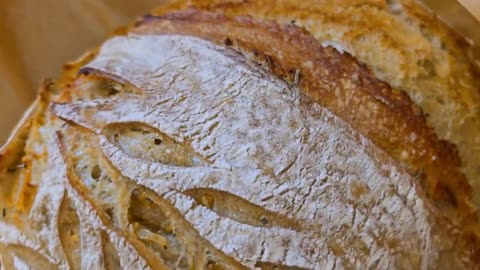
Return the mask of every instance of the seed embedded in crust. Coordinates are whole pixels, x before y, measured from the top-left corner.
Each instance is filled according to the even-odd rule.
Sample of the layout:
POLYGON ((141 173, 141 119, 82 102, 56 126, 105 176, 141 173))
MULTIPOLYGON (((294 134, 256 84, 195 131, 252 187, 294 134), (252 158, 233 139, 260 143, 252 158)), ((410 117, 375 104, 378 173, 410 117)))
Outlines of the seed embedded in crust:
POLYGON ((232 40, 228 37, 227 37, 224 42, 224 43, 226 46, 230 46, 234 44, 233 43, 232 40))
POLYGON ((267 218, 265 217, 261 217, 260 221, 261 221, 263 225, 267 225, 269 222, 267 218))

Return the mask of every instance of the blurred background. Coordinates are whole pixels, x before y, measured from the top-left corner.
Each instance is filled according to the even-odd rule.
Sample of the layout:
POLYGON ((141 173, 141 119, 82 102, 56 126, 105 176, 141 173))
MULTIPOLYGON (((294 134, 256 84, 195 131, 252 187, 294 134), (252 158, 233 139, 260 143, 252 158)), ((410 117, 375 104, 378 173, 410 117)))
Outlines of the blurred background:
MULTIPOLYGON (((0 0, 0 145, 4 142, 9 133, 24 111, 35 97, 39 83, 43 78, 56 78, 64 63, 75 59, 85 51, 98 45, 104 40, 107 35, 117 27, 132 21, 135 17, 146 13, 155 6, 168 2, 170 0, 0 0)), ((443 18, 455 18, 453 22, 462 31, 475 35, 476 40, 480 40, 480 34, 479 27, 472 27, 471 21, 473 17, 455 0, 421 0, 443 18)), ((457 0, 478 10, 474 12, 480 19, 480 0, 457 0)))
POLYGON ((155 6, 166 2, 167 0, 27 0, 0 0, 0 145, 5 141, 12 128, 35 97, 39 83, 44 78, 56 78, 64 63, 71 60, 75 59, 87 50, 100 44, 110 32, 117 27, 132 21, 135 17, 146 13, 155 6))

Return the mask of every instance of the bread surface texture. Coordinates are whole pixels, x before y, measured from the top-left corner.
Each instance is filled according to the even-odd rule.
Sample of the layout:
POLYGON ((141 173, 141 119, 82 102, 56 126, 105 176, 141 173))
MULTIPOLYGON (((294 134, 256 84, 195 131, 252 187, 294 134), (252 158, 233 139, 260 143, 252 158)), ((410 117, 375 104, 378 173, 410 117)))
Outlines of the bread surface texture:
POLYGON ((63 74, 56 82, 46 80, 40 87, 39 96, 0 153, 0 204, 0 264, 3 269, 434 269, 479 269, 477 199, 479 186, 479 83, 463 42, 413 2, 368 0, 316 1, 211 1, 175 1, 159 8, 108 38, 101 46, 65 66, 63 74))

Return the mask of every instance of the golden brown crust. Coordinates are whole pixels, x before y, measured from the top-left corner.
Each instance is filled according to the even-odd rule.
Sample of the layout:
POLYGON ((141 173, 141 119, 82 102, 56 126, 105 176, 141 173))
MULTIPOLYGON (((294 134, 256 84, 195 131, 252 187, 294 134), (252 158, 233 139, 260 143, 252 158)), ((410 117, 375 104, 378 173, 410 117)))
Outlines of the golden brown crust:
MULTIPOLYGON (((165 82, 157 82, 155 86, 148 84, 154 80, 150 78, 157 78, 158 73, 151 74, 148 70, 159 70, 157 66, 163 66, 164 59, 172 59, 168 54, 156 54, 156 50, 162 51, 166 48, 158 45, 153 46, 152 50, 144 50, 149 46, 141 47, 135 52, 142 52, 143 56, 136 55, 134 58, 120 59, 113 57, 112 61, 104 61, 105 53, 113 55, 121 54, 122 51, 108 46, 109 42, 111 44, 112 40, 110 40, 102 47, 102 51, 94 62, 88 64, 88 67, 96 68, 105 72, 113 72, 113 74, 126 78, 143 90, 140 96, 147 95, 148 91, 154 91, 153 95, 158 96, 156 89, 163 89, 164 86, 168 84, 171 91, 175 91, 177 84, 172 85, 165 82), (133 59, 146 59, 149 55, 157 57, 156 61, 150 61, 150 63, 154 63, 154 66, 145 70, 135 64, 133 59), (136 70, 127 70, 117 71, 110 69, 114 63, 118 66, 125 66, 136 70), (138 74, 147 74, 141 79, 137 79, 138 74), (96 65, 101 61, 102 65, 96 65)), ((120 139, 124 134, 117 129, 116 132, 118 139, 113 135, 113 131, 105 133, 108 123, 122 122, 122 125, 127 125, 123 122, 128 118, 122 118, 125 116, 130 117, 131 113, 120 111, 109 106, 105 107, 101 105, 97 107, 91 107, 82 109, 76 105, 70 104, 74 107, 68 110, 72 112, 71 114, 66 111, 62 111, 61 107, 70 106, 68 105, 58 105, 58 104, 52 108, 56 114, 64 119, 69 119, 74 123, 78 123, 93 130, 103 130, 102 134, 110 133, 113 136, 107 136, 111 142, 117 144, 121 147, 128 145, 128 141, 120 139), (106 116, 101 116, 104 110, 113 112, 112 117, 106 116), (103 117, 107 117, 109 119, 104 122, 103 117)), ((158 36, 153 35, 153 36, 148 35, 144 36, 136 35, 130 35, 132 36, 117 38, 113 40, 123 40, 127 46, 123 47, 127 50, 137 48, 134 44, 135 42, 146 41, 160 39, 172 39, 177 42, 170 43, 173 44, 179 44, 180 48, 182 48, 182 39, 188 39, 193 40, 196 42, 206 42, 190 37, 182 37, 174 35, 158 36)), ((132 164, 132 168, 144 168, 144 166, 136 163, 131 160, 127 161, 123 164, 118 163, 118 160, 111 154, 117 151, 112 148, 113 152, 107 152, 106 156, 111 160, 115 167, 119 168, 120 173, 128 177, 132 177, 136 179, 137 175, 140 171, 134 173, 132 172, 128 172, 129 164, 132 164)), ((248 58, 240 56, 233 56, 232 51, 228 49, 224 51, 224 50, 217 47, 217 49, 225 53, 230 57, 237 59, 238 62, 244 66, 248 67, 250 72, 255 71, 254 74, 260 74, 255 77, 267 80, 271 77, 268 76, 269 72, 253 67, 253 64, 246 64, 245 62, 248 58)), ((148 103, 144 101, 143 105, 139 104, 129 104, 128 98, 113 101, 117 98, 111 97, 112 101, 116 104, 135 112, 142 114, 143 110, 148 110, 148 103)), ((133 147, 129 150, 124 150, 128 156, 133 157, 137 159, 150 160, 150 156, 141 154, 135 151, 139 150, 146 154, 145 148, 140 147, 140 143, 134 143, 130 142, 133 147)), ((460 250, 470 250, 469 245, 464 242, 464 238, 459 235, 460 237, 451 236, 446 239, 458 239, 460 244, 454 244, 454 246, 460 250)), ((393 245, 403 245, 405 241, 398 242, 396 241, 384 240, 383 235, 379 237, 379 245, 383 245, 384 241, 387 241, 393 245)), ((336 252, 337 256, 342 256, 343 252, 341 248, 335 243, 328 242, 336 252)), ((187 71, 184 71, 188 74, 198 74, 198 72, 195 68, 195 65, 190 64, 191 68, 187 71)), ((147 121, 148 125, 155 125, 156 118, 149 122, 146 120, 139 120, 144 118, 144 116, 138 115, 138 121, 147 121)), ((210 89, 214 89, 219 84, 212 84, 203 88, 208 94, 210 89)), ((435 228, 438 224, 441 228, 446 228, 446 226, 439 225, 444 223, 441 217, 437 222, 436 218, 434 222, 435 228)), ((190 97, 195 95, 197 88, 193 87, 192 88, 188 88, 185 90, 192 93, 190 97)), ((399 186, 406 183, 403 181, 394 182, 395 183, 392 187, 399 186)), ((190 63, 189 59, 196 59, 195 55, 190 55, 191 58, 185 57, 186 63, 190 63)), ((145 138, 141 138, 140 142, 151 142, 151 139, 145 138)), ((146 130, 137 127, 134 131, 142 133, 146 130)), ((378 159, 383 161, 379 162, 387 167, 388 162, 383 159, 378 159)), ((186 115, 196 115, 188 111, 183 113, 186 115)), ((385 196, 389 198, 391 193, 386 191, 385 196)), ((387 172, 384 172, 386 177, 393 176, 387 172)), ((316 140, 307 140, 312 144, 316 143, 316 140)), ((213 74, 205 76, 205 73, 203 78, 210 78, 213 74)), ((181 85, 182 77, 180 77, 177 82, 181 85)), ((223 123, 232 123, 232 121, 223 120, 223 123)), ((168 69, 159 71, 164 73, 168 73, 168 69)), ((200 81, 194 85, 203 85, 201 80, 200 81)), ((328 136, 336 137, 331 131, 328 136)), ((294 140, 289 140, 285 143, 294 143, 294 140)), ((180 188, 180 190, 190 190, 186 187, 184 188, 180 188)), ((224 230, 215 229, 215 233, 224 230)), ((190 131, 191 129, 188 125, 185 128, 190 131)), ((229 44, 234 42, 231 40, 226 42, 229 44)), ((184 63, 182 60, 176 59, 180 63, 184 63)), ((242 85, 244 84, 238 81, 237 85, 242 85)), ((157 138, 162 137, 159 135, 153 135, 157 138)), ((277 111, 288 111, 281 109, 277 109, 277 111)), ((280 151, 278 151, 277 155, 281 156, 280 151)), ((154 177, 152 176, 144 176, 147 178, 154 177)), ((290 86, 295 90, 296 86, 290 86)), ((313 189, 315 193, 319 189, 313 189)), ((208 201, 205 205, 211 205, 208 201)), ((448 224, 448 218, 444 221, 448 224)), ((193 106, 184 105, 189 108, 193 106)), ((424 198, 422 192, 420 197, 424 198)), ((248 196, 249 201, 253 199, 248 196)), ((278 203, 275 205, 282 205, 282 203, 278 203)), ((134 121, 131 118, 127 121, 134 121)), ((250 87, 245 87, 248 89, 253 89, 250 87)), ((304 107, 301 103, 299 107, 304 107)), ((166 111, 166 110, 158 108, 162 111, 166 111)), ((339 142, 344 142, 340 138, 339 142)), ((162 158, 160 162, 165 162, 162 158)), ((232 211, 230 212, 237 213, 237 211, 232 211)), ((388 233, 385 237, 389 238, 388 233)), ((270 90, 264 94, 270 93, 270 90)), ((165 95, 161 94, 159 95, 165 97, 165 95)), ((383 181, 378 181, 379 183, 383 183, 383 181)), ((271 190, 270 188, 266 188, 266 190, 271 190)), ((364 259, 369 257, 360 257, 364 259)), ((338 241, 343 244, 342 240, 338 241)), ((78 142, 82 140, 74 140, 78 142)), ((162 141, 166 142, 169 140, 164 140, 162 141)), ((262 158, 262 160, 270 160, 266 159, 262 158)), ((308 167, 302 165, 303 168, 308 167)), ((304 187, 304 185, 296 185, 300 186, 304 187)), ((340 197, 337 201, 341 201, 340 197)), ((245 206, 244 202, 241 206, 245 206)), ((320 221, 324 225, 324 221, 320 221)), ((435 263, 439 263, 435 259, 435 263)), ((286 93, 289 93, 286 88, 286 93)), ((427 199, 427 204, 430 205, 427 199)), ((324 167, 320 165, 317 167, 324 167)), ((203 66, 209 66, 208 64, 203 66)), ((253 84, 257 86, 257 83, 253 84)), ((232 102, 233 105, 236 102, 232 102)), ((170 111, 176 111, 175 109, 170 111)), ((164 116, 162 119, 166 119, 164 116)), ((326 145, 322 146, 326 148, 326 145)), ((363 178, 360 175, 359 178, 363 178)), ((216 177, 212 177, 213 180, 216 177)), ((373 176, 372 179, 376 179, 373 176)), ((228 191, 232 193, 232 190, 228 191)), ((169 51, 168 53, 173 53, 169 51)), ((150 115, 151 113, 146 114, 150 115)), ((310 159, 309 160, 316 162, 310 159)))
POLYGON ((266 62, 276 75, 294 81, 296 76, 300 87, 316 101, 344 119, 397 159, 407 164, 412 173, 417 173, 425 180, 426 192, 435 199, 452 199, 454 204, 465 210, 471 197, 471 189, 464 176, 459 170, 460 162, 455 146, 439 139, 428 125, 421 109, 413 103, 404 92, 393 89, 387 84, 375 78, 371 72, 348 54, 342 54, 331 48, 324 48, 308 32, 293 25, 282 26, 269 22, 258 22, 248 17, 241 17, 230 19, 222 15, 191 9, 185 11, 173 13, 163 16, 146 16, 131 32, 142 34, 180 34, 200 37, 220 44, 233 45, 245 51, 251 51, 259 61, 266 62))
POLYGON ((185 1, 174 1, 169 5, 160 7, 152 14, 161 15, 173 11, 193 7, 221 14, 231 18, 248 15, 261 21, 273 20, 281 24, 294 24, 303 27, 319 42, 328 46, 335 46, 352 54, 355 59, 371 68, 375 76, 387 82, 395 88, 406 92, 417 105, 421 107, 427 118, 427 122, 440 139, 453 143, 457 147, 461 161, 461 169, 475 192, 473 200, 480 207, 480 170, 479 163, 480 151, 478 137, 480 133, 480 91, 480 82, 477 69, 475 69, 471 53, 472 46, 437 19, 435 15, 427 11, 414 0, 396 0, 392 1, 374 0, 340 1, 308 0, 304 1, 280 0, 273 7, 269 1, 190 0, 185 1))
MULTIPOLYGON (((92 205, 97 208, 101 208, 95 204, 97 204, 96 200, 90 196, 88 189, 83 183, 82 181, 75 171, 73 163, 73 157, 67 151, 68 147, 65 142, 64 135, 58 130, 55 135, 57 140, 60 147, 60 151, 64 160, 66 164, 66 178, 68 182, 84 200, 86 202, 92 205)), ((129 231, 124 232, 124 231, 113 229, 119 236, 123 237, 129 241, 136 249, 142 251, 143 257, 151 268, 161 270, 168 269, 164 264, 162 260, 155 256, 149 249, 142 245, 140 241, 134 238, 129 231)), ((113 227, 109 219, 103 212, 99 212, 98 217, 102 223, 109 227, 113 227)))
MULTIPOLYGON (((462 231, 457 229, 454 217, 459 211, 465 218, 462 225, 477 226, 476 218, 470 217, 470 206, 471 190, 459 168, 460 160, 454 145, 439 139, 428 125, 421 109, 415 105, 405 92, 396 90, 376 78, 369 69, 347 54, 341 54, 331 48, 323 48, 318 40, 305 30, 292 25, 284 26, 269 22, 260 22, 248 17, 230 18, 220 15, 191 9, 159 17, 147 16, 129 32, 140 34, 174 34, 201 37, 249 55, 244 59, 253 60, 271 70, 276 75, 294 84, 317 102, 342 118, 398 160, 406 164, 411 173, 419 176, 431 198, 438 200, 445 198, 454 200, 458 207, 451 209, 438 204, 441 211, 454 209, 443 217, 434 210, 434 226, 422 233, 431 233, 436 238, 435 231, 448 227, 452 234, 444 239, 454 239, 452 250, 471 251, 477 248, 475 235, 464 235, 462 231)), ((85 86, 101 77, 134 87, 127 79, 100 70, 81 67, 94 58, 97 53, 97 49, 77 62, 66 65, 64 74, 57 84, 64 89, 58 96, 44 100, 44 105, 57 102, 72 102, 79 97, 89 99, 85 86)), ((66 144, 61 149, 66 160, 68 185, 80 195, 81 199, 95 207, 103 224, 110 224, 107 215, 97 203, 98 198, 90 194, 91 186, 86 187, 72 165, 80 161, 69 160, 72 150, 66 155, 66 144)), ((176 236, 187 238, 189 247, 205 246, 219 258, 231 260, 230 264, 242 269, 240 264, 213 247, 203 236, 190 234, 195 230, 185 219, 185 214, 172 210, 171 216, 179 222, 175 228, 182 233, 176 236)), ((114 231, 141 252, 150 266, 162 266, 155 256, 141 244, 134 234, 123 228, 114 231)), ((166 204, 159 195, 150 190, 142 190, 148 199, 159 205, 166 204)), ((375 238, 379 245, 391 245, 393 251, 398 243, 389 242, 391 236, 380 234, 375 238)), ((205 189, 189 189, 184 192, 198 201, 202 201, 205 189)), ((337 257, 342 257, 344 252, 338 244, 333 241, 328 243, 337 257)), ((29 194, 29 189, 23 189, 24 197, 34 199, 37 194, 29 194)), ((422 192, 417 203, 426 203, 431 209, 429 200, 424 200, 422 192)), ((232 198, 224 196, 214 200, 218 203, 232 198)), ((274 269, 274 265, 267 263, 261 269, 274 269)), ((83 139, 75 140, 72 136, 69 147, 83 139)), ((383 1, 371 0, 372 4, 384 5, 383 1)), ((0 150, 0 168, 5 168, 2 163, 2 154, 0 150)), ((19 153, 21 147, 15 147, 12 152, 19 153)), ((141 89, 134 89, 135 94, 141 94, 141 89)), ((110 176, 115 183, 123 181, 115 178, 110 176)), ((117 34, 124 35, 127 31, 123 29, 117 34)), ((41 127, 37 126, 31 128, 32 132, 41 127)), ((394 209, 394 204, 389 204, 389 210, 394 209)), ((401 206, 412 210, 407 204, 401 206)), ((238 211, 224 208, 232 213, 238 211)), ((102 230, 102 239, 107 237, 102 230)), ((106 155, 105 163, 110 163, 106 155)), ((424 218, 420 212, 419 220, 424 218)), ((215 7, 232 4, 220 4, 215 7)), ((478 254, 474 254, 478 263, 478 254)), ((196 202, 200 205, 209 203, 196 202)), ((438 265, 443 265, 439 258, 438 265)), ((112 171, 117 169, 110 165, 112 171)), ((174 206, 163 206, 169 209, 174 206)), ((144 211, 152 210, 146 207, 144 211)), ((242 206, 247 203, 239 202, 242 206)))

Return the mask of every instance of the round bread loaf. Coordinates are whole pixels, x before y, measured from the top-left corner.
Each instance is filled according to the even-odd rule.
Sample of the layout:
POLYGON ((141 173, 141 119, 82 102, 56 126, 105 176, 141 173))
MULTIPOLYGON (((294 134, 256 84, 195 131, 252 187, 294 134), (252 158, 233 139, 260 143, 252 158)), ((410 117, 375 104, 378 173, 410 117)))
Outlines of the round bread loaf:
POLYGON ((328 1, 197 1, 176 1, 119 30, 98 48, 65 66, 61 79, 43 82, 37 99, 0 152, 0 206, 0 264, 3 269, 410 269, 479 269, 480 263, 477 208, 480 194, 480 84, 478 74, 467 54, 468 45, 412 1, 352 0, 328 1))

